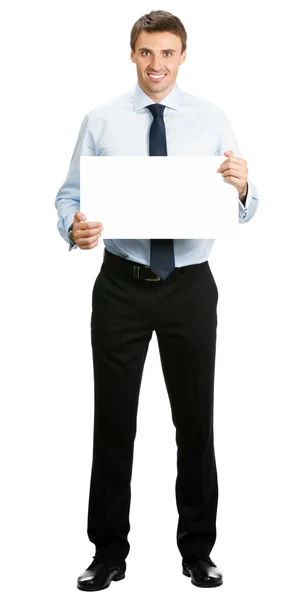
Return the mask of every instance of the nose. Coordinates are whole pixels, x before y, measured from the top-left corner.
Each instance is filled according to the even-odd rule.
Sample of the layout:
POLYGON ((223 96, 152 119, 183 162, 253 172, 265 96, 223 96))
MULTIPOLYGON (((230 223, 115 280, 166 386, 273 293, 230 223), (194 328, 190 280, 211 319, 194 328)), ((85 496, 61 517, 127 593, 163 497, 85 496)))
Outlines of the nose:
POLYGON ((161 71, 162 71, 161 62, 160 64, 160 59, 156 58, 155 58, 151 61, 150 68, 156 72, 161 71))

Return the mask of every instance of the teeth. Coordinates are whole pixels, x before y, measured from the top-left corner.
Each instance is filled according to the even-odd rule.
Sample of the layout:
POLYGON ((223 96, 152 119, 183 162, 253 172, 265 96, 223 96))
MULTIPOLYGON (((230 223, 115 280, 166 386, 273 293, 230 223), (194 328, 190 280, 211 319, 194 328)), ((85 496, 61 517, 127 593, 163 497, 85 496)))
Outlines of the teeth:
POLYGON ((152 78, 159 79, 164 77, 165 76, 164 74, 160 75, 153 75, 149 74, 150 77, 152 78))

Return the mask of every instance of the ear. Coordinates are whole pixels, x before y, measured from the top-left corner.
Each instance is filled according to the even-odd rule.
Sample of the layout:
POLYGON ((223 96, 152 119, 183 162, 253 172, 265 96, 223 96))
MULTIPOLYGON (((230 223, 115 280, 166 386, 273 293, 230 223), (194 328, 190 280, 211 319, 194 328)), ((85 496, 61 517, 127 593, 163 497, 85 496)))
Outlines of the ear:
POLYGON ((183 64, 186 58, 186 51, 184 51, 184 54, 183 52, 182 57, 181 64, 183 64))

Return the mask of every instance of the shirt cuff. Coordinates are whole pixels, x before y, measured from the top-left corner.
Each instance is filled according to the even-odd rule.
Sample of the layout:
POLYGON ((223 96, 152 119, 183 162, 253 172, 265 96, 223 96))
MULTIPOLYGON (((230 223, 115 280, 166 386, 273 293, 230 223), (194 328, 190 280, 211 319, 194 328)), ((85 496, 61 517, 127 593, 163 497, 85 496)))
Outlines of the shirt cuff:
POLYGON ((245 204, 245 207, 243 204, 239 198, 238 197, 239 209, 239 218, 240 222, 244 220, 245 220, 252 197, 253 193, 251 184, 249 178, 247 181, 248 187, 245 204))
POLYGON ((76 213, 74 213, 67 215, 64 219, 64 223, 69 246, 68 250, 70 251, 73 249, 79 248, 78 247, 78 246, 70 241, 68 237, 68 230, 71 224, 73 223, 74 219, 74 214, 76 213))

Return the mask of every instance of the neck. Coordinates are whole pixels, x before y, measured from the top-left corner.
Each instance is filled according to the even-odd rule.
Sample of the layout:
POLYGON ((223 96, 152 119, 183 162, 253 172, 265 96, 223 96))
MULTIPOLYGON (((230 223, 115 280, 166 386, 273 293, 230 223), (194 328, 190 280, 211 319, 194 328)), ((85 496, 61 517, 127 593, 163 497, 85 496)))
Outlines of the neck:
POLYGON ((172 85, 161 93, 161 92, 154 94, 147 89, 145 89, 140 83, 138 79, 138 84, 148 97, 156 103, 160 103, 172 90, 174 87, 176 82, 174 81, 172 85))

